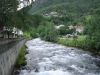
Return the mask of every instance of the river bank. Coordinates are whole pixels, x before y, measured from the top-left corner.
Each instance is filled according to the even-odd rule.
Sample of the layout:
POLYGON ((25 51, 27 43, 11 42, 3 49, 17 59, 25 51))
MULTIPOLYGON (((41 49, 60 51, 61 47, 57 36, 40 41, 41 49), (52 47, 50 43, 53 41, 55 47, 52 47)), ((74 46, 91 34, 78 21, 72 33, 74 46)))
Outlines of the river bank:
POLYGON ((21 67, 25 66, 27 64, 25 60, 26 60, 25 55, 27 54, 26 47, 24 44, 21 48, 20 52, 16 60, 15 66, 13 72, 13 74, 11 75, 14 75, 19 74, 19 73, 21 69, 21 67))
POLYGON ((69 38, 59 38, 56 43, 61 44, 66 46, 79 48, 84 50, 87 51, 88 51, 95 55, 99 55, 100 57, 100 52, 97 53, 97 50, 91 49, 89 49, 84 46, 85 44, 84 40, 85 38, 86 37, 82 38, 75 39, 69 38))

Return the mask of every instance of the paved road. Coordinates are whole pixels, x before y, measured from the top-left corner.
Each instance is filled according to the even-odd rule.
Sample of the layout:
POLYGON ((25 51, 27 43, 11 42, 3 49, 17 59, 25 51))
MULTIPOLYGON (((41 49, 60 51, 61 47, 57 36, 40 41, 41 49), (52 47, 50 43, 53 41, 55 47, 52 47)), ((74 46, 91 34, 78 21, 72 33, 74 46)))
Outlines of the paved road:
POLYGON ((22 40, 21 38, 20 40, 14 41, 1 45, 0 46, 0 55, 14 46, 22 40))

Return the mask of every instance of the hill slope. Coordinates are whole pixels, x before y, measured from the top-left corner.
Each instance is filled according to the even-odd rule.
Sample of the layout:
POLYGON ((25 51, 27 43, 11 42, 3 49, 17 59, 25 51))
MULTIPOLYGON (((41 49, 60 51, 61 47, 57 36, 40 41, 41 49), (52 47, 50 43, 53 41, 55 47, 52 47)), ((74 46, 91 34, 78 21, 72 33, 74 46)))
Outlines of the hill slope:
POLYGON ((35 12, 39 10, 42 11, 40 10, 48 7, 51 7, 55 5, 66 3, 71 3, 77 5, 78 8, 79 6, 80 10, 85 11, 90 10, 88 9, 94 8, 92 9, 99 7, 100 5, 100 0, 36 0, 31 10, 30 9, 30 13, 31 13, 35 12))
POLYGON ((33 7, 30 12, 32 14, 42 14, 44 15, 49 14, 50 17, 51 16, 49 21, 51 21, 56 25, 63 24, 68 25, 72 24, 73 25, 86 25, 86 20, 87 22, 90 18, 91 20, 91 13, 90 15, 91 10, 94 10, 100 8, 99 5, 100 7, 100 0, 36 0, 36 1, 33 6, 33 7), (52 12, 57 12, 57 15, 55 15, 59 17, 54 17, 51 15, 50 14, 52 12))

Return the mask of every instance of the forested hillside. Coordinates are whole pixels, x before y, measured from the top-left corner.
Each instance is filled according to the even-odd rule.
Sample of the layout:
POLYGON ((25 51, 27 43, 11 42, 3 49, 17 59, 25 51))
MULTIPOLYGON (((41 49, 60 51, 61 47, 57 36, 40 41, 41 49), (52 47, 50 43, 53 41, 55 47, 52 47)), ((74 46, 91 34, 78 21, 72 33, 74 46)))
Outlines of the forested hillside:
MULTIPOLYGON (((29 11, 32 13, 38 11, 39 10, 40 12, 42 8, 43 9, 47 7, 59 4, 65 3, 69 3, 74 4, 73 7, 78 7, 80 11, 84 12, 84 13, 88 12, 91 8, 93 9, 99 7, 100 5, 100 0, 36 0, 34 4, 32 9, 29 11), (77 6, 74 6, 75 5, 77 6)), ((73 11, 74 11, 74 10, 73 9, 73 11)))
POLYGON ((68 24, 67 25, 71 24, 76 25, 86 25, 85 23, 86 19, 89 19, 91 17, 90 12, 94 10, 99 8, 100 4, 100 0, 36 0, 36 1, 33 6, 33 7, 30 11, 31 14, 36 14, 40 13, 38 14, 44 14, 42 15, 48 14, 52 12, 57 12, 59 16, 60 17, 52 17, 54 18, 50 20, 54 21, 52 22, 57 25, 58 24, 66 24, 64 25, 68 24))

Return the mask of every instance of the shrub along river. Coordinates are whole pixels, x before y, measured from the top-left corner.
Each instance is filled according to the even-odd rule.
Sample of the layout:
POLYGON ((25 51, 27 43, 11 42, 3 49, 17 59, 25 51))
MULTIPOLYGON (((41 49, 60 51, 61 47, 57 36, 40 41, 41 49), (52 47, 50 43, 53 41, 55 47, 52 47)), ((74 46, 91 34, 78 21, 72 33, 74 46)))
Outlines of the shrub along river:
POLYGON ((26 59, 27 65, 26 64, 27 69, 21 70, 20 74, 18 75, 100 75, 100 57, 98 56, 94 56, 90 53, 86 51, 83 51, 83 50, 71 47, 67 47, 59 44, 48 42, 43 41, 39 38, 37 38, 26 42, 27 50, 30 53, 25 55, 26 59))

